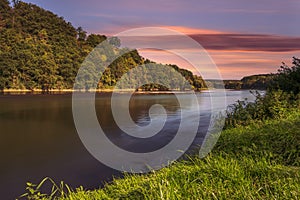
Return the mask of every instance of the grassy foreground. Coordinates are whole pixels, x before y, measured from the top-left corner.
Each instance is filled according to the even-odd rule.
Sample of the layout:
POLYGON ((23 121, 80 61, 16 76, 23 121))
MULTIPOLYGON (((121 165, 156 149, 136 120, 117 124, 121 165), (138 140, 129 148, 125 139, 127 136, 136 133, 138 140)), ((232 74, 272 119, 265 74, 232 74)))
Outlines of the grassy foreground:
MULTIPOLYGON (((58 199, 166 199, 300 199, 300 112, 296 111, 291 113, 284 119, 271 120, 260 123, 225 130, 222 134, 216 146, 211 154, 203 160, 195 157, 185 161, 179 161, 170 166, 159 171, 153 172, 146 175, 125 175, 125 178, 115 180, 101 189, 90 191, 86 191, 82 188, 62 194, 58 199)), ((50 197, 35 193, 32 197, 35 199, 50 199, 50 197)))

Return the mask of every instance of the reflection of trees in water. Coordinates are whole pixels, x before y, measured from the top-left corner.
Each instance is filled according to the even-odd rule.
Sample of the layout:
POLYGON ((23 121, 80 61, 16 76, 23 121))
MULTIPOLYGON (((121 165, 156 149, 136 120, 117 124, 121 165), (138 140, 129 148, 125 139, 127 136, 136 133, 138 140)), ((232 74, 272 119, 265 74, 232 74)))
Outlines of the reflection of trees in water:
POLYGON ((149 119, 149 111, 152 105, 158 104, 163 105, 167 112, 167 114, 172 114, 177 112, 180 107, 180 106, 177 99, 176 99, 175 95, 171 94, 167 95, 162 95, 164 96, 158 95, 154 95, 148 96, 150 95, 141 96, 137 95, 132 98, 131 98, 129 107, 130 109, 130 113, 134 121, 137 121, 138 119, 145 118, 149 119))
POLYGON ((71 100, 71 96, 65 95, 46 95, 48 96, 41 95, 39 96, 37 95, 33 97, 32 95, 19 95, 17 96, 13 96, 3 97, 0 103, 0 121, 5 120, 19 120, 28 121, 33 120, 31 121, 37 120, 40 122, 45 122, 53 120, 58 120, 58 117, 63 120, 68 119, 72 122, 71 100))
MULTIPOLYGON (((163 106, 166 110, 168 115, 178 112, 180 107, 177 99, 175 95, 173 94, 146 95, 142 95, 138 94, 139 95, 133 95, 130 101, 129 106, 129 111, 133 121, 137 123, 141 120, 144 121, 150 120, 149 115, 149 110, 152 105, 159 104, 163 106)), ((107 129, 109 131, 112 127, 112 129, 116 129, 116 125, 113 119, 111 108, 111 99, 109 95, 104 97, 98 96, 95 103, 96 107, 97 115, 99 123, 101 124, 103 129, 107 129)), ((120 106, 120 111, 126 108, 122 105, 118 105, 120 106)), ((119 98, 122 98, 122 94, 120 94, 119 98)), ((128 94, 123 94, 126 95, 128 94)))

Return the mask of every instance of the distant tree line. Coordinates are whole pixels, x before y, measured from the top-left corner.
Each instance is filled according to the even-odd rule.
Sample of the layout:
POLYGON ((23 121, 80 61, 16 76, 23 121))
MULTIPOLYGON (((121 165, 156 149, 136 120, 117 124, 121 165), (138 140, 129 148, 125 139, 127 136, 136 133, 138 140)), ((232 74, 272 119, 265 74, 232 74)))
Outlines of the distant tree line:
POLYGON ((255 89, 264 90, 268 88, 274 76, 275 75, 269 74, 260 74, 258 75, 246 76, 242 78, 242 79, 238 81, 234 80, 225 80, 224 82, 226 90, 227 89, 255 89))
POLYGON ((265 90, 270 86, 275 76, 274 74, 261 74, 257 75, 247 76, 244 77, 240 80, 206 80, 208 87, 213 88, 218 88, 233 89, 237 90, 244 89, 248 89, 265 90))

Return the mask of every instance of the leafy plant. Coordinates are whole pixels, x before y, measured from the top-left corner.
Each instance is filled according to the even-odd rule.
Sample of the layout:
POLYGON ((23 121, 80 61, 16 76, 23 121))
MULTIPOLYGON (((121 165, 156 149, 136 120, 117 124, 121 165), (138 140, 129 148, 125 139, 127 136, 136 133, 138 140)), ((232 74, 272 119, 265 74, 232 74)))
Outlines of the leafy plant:
POLYGON ((26 184, 27 186, 26 188, 27 192, 19 197, 21 198, 25 198, 30 200, 41 199, 53 199, 57 197, 62 197, 66 195, 67 193, 71 193, 73 192, 68 185, 61 181, 59 185, 56 184, 54 180, 48 177, 46 177, 38 184, 34 184, 29 182, 26 184), (48 182, 52 185, 50 193, 41 193, 42 187, 48 182))

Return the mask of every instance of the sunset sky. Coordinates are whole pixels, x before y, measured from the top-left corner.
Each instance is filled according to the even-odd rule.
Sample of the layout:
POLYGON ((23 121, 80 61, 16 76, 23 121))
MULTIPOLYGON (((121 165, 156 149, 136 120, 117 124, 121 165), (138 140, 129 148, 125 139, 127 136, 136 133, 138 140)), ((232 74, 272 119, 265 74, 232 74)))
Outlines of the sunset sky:
MULTIPOLYGON (((300 28, 299 24, 300 14, 300 0, 254 0, 250 1, 242 0, 212 0, 208 1, 200 0, 167 0, 163 1, 153 0, 132 0, 128 1, 120 0, 106 0, 102 1, 96 0, 63 0, 25 0, 25 2, 29 2, 40 6, 55 13, 70 22, 76 27, 82 26, 88 33, 96 33, 109 35, 113 35, 131 28, 136 28, 150 26, 161 27, 165 27, 179 31, 188 35, 201 44, 209 53, 217 65, 224 79, 239 79, 244 76, 254 74, 275 72, 283 60, 289 65, 293 56, 300 57, 300 28)), ((179 64, 177 65, 194 70, 185 61, 170 54, 153 50, 145 50, 140 53, 145 57, 158 62, 179 64)))

